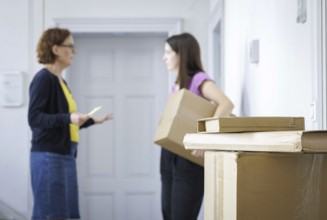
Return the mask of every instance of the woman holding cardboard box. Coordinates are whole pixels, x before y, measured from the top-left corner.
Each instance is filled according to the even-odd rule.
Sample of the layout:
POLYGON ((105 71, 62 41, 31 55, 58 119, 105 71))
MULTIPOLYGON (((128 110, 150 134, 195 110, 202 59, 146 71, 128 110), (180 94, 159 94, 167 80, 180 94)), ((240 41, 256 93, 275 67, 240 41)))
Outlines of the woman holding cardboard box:
MULTIPOLYGON (((196 220, 201 206, 204 190, 204 171, 203 167, 162 148, 161 157, 160 168, 162 184, 162 212, 164 220, 196 220)), ((184 33, 179 35, 175 35, 167 39, 165 45, 163 59, 166 64, 168 71, 176 73, 176 81, 172 88, 172 93, 184 88, 195 94, 205 98, 214 102, 218 105, 214 117, 230 115, 233 108, 233 104, 225 94, 218 88, 214 82, 203 70, 201 61, 199 45, 195 37, 188 33, 184 33)), ((203 151, 193 151, 192 154, 196 156, 203 156, 203 151)))

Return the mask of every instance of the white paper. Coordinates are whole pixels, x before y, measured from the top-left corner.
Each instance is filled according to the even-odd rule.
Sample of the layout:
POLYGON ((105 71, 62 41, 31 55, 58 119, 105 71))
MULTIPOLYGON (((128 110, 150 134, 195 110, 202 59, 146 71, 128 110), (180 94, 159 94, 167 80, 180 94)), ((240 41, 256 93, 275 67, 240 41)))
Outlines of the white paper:
POLYGON ((97 106, 99 107, 96 107, 93 109, 88 113, 86 114, 89 116, 93 115, 93 114, 102 108, 102 106, 97 106))

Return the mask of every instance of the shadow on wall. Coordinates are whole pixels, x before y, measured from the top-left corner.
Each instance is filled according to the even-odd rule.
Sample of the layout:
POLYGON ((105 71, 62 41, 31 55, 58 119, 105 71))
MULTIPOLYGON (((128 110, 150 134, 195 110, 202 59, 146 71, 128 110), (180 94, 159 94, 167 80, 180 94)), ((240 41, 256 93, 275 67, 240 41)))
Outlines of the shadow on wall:
POLYGON ((0 199, 0 220, 27 220, 28 218, 20 213, 14 210, 7 205, 3 202, 0 199))
MULTIPOLYGON (((241 97, 240 116, 251 116, 250 98, 251 92, 251 90, 250 69, 248 62, 250 61, 247 59, 243 59, 245 60, 244 69, 243 81, 242 88, 241 93, 242 91, 241 97)), ((247 51, 246 49, 245 51, 247 51)), ((245 57, 247 57, 246 55, 245 57)))

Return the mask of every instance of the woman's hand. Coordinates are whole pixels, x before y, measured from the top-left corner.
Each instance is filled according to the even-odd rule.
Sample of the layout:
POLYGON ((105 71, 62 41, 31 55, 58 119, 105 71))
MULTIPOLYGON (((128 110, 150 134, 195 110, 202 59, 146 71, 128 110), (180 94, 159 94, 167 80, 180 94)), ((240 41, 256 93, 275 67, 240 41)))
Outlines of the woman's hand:
POLYGON ((95 117, 97 116, 92 116, 92 120, 93 119, 95 124, 100 124, 108 120, 112 120, 113 118, 113 116, 111 112, 110 114, 108 114, 103 116, 95 117))
POLYGON ((90 117, 86 114, 83 114, 75 112, 71 114, 70 117, 71 123, 75 125, 80 126, 86 122, 89 118, 90 117))

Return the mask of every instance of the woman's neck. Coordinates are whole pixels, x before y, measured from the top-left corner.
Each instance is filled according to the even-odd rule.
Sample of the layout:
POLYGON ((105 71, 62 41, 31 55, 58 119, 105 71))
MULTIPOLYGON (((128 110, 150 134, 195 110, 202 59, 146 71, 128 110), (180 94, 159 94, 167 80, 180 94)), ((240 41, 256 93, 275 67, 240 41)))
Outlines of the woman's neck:
POLYGON ((49 71, 53 74, 57 76, 60 81, 62 80, 62 74, 63 68, 62 68, 58 65, 55 63, 53 64, 46 64, 45 66, 47 70, 48 68, 48 72, 49 71))

